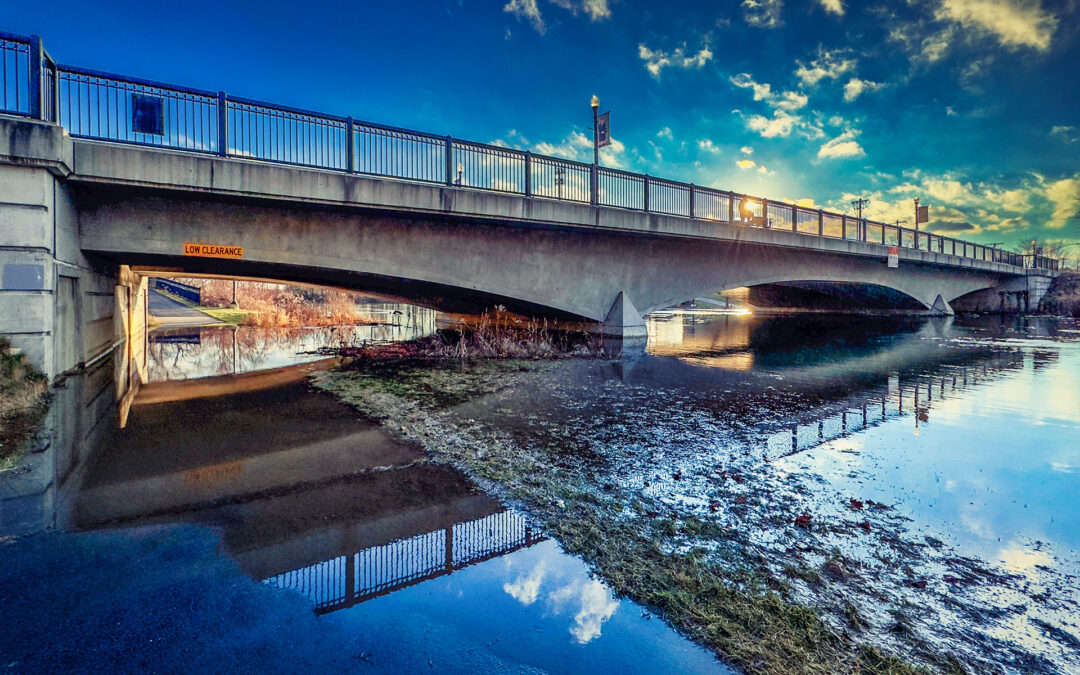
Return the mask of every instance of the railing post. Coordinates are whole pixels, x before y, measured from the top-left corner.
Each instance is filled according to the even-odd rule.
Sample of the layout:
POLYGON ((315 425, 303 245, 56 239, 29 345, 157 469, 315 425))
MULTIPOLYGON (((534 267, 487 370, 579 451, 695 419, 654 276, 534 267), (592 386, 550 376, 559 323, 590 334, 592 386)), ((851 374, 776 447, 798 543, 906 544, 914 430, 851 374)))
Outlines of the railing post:
POLYGON ((792 211, 791 226, 793 234, 798 232, 798 207, 792 204, 792 211))
POLYGON ((60 86, 60 73, 59 66, 53 60, 52 76, 53 84, 52 88, 53 94, 53 99, 51 103, 53 111, 53 119, 57 125, 61 125, 60 86))
POLYGON ((41 38, 34 34, 30 39, 28 54, 29 66, 29 81, 28 85, 29 103, 29 114, 32 119, 45 120, 43 101, 42 74, 43 49, 41 38))
POLYGON ((772 229, 768 214, 768 200, 764 198, 761 199, 762 211, 762 222, 765 229, 772 229))
POLYGON ((227 157, 229 145, 228 128, 228 101, 225 91, 219 91, 218 96, 218 154, 223 157, 227 157))
POLYGON ((346 162, 346 173, 354 173, 354 138, 353 134, 354 128, 354 121, 351 116, 346 118, 345 138, 346 148, 345 158, 346 162))
POLYGON ((532 156, 530 151, 526 151, 525 153, 524 182, 525 197, 532 197, 532 185, 531 174, 532 156))
POLYGON ((648 174, 644 174, 643 191, 644 192, 643 199, 643 207, 645 212, 650 212, 650 180, 648 174))
POLYGON ((842 227, 841 234, 841 239, 846 240, 847 238, 847 222, 846 215, 841 214, 841 223, 842 227))
POLYGON ((355 565, 356 553, 347 553, 345 563, 345 597, 347 605, 352 605, 355 601, 357 592, 356 587, 356 569, 355 565))
POLYGON ((689 216, 691 219, 695 218, 695 188, 694 184, 689 184, 689 216))
POLYGON ((818 211, 818 237, 824 237, 823 212, 820 208, 818 211))
POLYGON ((453 185, 453 174, 452 151, 452 146, 453 142, 452 137, 448 135, 445 139, 445 181, 447 186, 453 185))
POLYGON ((735 198, 735 193, 728 193, 729 197, 729 204, 728 223, 735 223, 734 213, 735 215, 735 208, 734 204, 735 198))

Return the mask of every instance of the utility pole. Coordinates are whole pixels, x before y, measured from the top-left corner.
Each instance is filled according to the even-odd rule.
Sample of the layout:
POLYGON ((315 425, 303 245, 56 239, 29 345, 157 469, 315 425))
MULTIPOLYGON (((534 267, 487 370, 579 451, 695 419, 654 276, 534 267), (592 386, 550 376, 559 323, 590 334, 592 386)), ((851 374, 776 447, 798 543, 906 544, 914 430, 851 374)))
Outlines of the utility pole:
POLYGON ((851 202, 852 206, 858 210, 859 234, 859 239, 864 241, 866 237, 865 227, 865 223, 862 216, 863 207, 869 205, 870 201, 869 199, 859 198, 851 202))

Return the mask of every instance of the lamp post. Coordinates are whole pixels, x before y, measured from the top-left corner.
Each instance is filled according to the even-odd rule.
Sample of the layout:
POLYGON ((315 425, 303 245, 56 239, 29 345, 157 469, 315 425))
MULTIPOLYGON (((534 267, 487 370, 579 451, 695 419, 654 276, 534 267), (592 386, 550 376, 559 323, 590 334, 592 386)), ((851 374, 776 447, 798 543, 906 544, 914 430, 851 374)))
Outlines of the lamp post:
POLYGON ((591 99, 591 106, 593 115, 594 145, 594 165, 598 165, 599 138, 598 129, 598 114, 599 100, 597 96, 593 95, 591 99))
POLYGON ((597 96, 593 95, 590 102, 593 116, 594 146, 594 160, 592 169, 591 192, 591 200, 593 204, 598 203, 598 179, 599 145, 598 112, 599 100, 597 96))

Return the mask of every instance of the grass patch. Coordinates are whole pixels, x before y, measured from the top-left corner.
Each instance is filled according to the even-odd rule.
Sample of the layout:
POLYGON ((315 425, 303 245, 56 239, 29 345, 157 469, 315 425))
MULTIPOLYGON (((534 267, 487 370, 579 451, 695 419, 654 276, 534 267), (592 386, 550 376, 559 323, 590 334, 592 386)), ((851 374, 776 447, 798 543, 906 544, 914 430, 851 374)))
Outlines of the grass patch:
POLYGON ((8 340, 0 337, 0 473, 18 466, 25 452, 25 443, 38 428, 48 410, 50 399, 47 378, 27 362, 24 355, 14 353, 8 340))
POLYGON ((223 308, 212 308, 197 306, 195 308, 202 312, 227 324, 236 325, 246 325, 254 323, 254 317, 258 312, 247 310, 223 308))

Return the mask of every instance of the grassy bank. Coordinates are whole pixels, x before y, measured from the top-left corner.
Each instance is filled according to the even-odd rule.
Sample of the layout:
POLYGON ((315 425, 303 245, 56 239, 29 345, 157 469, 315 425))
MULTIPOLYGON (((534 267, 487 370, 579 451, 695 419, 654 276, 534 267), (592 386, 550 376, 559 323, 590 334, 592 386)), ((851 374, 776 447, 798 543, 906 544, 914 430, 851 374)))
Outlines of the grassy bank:
MULTIPOLYGON (((463 413, 473 401, 508 389, 533 387, 556 364, 551 361, 512 358, 424 358, 408 349, 400 356, 363 353, 343 370, 316 376, 316 385, 339 396, 397 433, 424 446, 435 460, 461 469, 492 494, 524 511, 571 553, 580 555, 616 592, 658 611, 669 623, 730 662, 754 673, 915 673, 920 669, 853 638, 861 619, 854 606, 849 614, 852 631, 839 631, 825 623, 815 611, 793 600, 790 578, 773 574, 756 560, 751 534, 681 513, 647 494, 599 479, 595 468, 582 452, 570 451, 558 442, 511 442, 463 413)), ((940 671, 963 672, 957 663, 926 653, 923 660, 940 671)), ((832 561, 833 568, 792 570, 792 575, 823 576, 840 563, 832 561)))
POLYGON ((0 473, 17 467, 25 449, 26 442, 40 425, 48 409, 50 399, 47 378, 26 362, 24 355, 14 353, 9 342, 0 337, 0 473))

